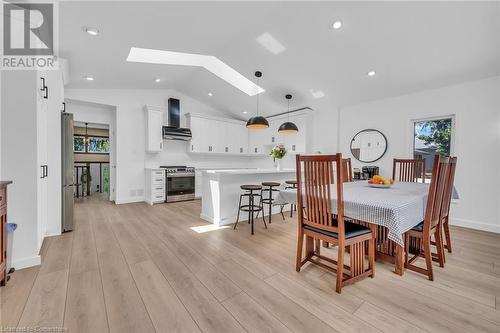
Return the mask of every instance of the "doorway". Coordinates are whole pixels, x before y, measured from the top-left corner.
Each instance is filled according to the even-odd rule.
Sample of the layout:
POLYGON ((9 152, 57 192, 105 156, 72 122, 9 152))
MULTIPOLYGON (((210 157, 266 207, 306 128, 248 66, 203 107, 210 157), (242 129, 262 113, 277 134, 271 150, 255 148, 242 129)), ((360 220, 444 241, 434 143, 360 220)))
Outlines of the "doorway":
POLYGON ((109 200, 110 196, 110 155, 111 149, 109 131, 109 125, 103 124, 74 121, 74 128, 73 148, 74 152, 74 194, 76 199, 91 197, 103 200, 109 200))

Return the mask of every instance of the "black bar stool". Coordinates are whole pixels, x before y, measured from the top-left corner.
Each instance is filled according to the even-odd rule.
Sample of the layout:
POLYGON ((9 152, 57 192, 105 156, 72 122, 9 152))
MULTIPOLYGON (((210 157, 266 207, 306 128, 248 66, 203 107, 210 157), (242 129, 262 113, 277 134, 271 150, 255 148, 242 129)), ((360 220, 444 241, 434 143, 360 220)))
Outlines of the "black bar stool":
MULTIPOLYGON (((297 187, 297 181, 295 180, 288 180, 284 182, 289 186, 284 187, 286 188, 284 189, 296 189, 297 187)), ((290 217, 293 217, 293 211, 297 209, 295 204, 290 204, 291 208, 290 213, 290 217)))
MULTIPOLYGON (((235 230, 239 220, 240 212, 245 211, 249 213, 248 222, 251 226, 251 234, 254 235, 254 212, 257 212, 257 218, 259 212, 263 211, 262 200, 262 195, 259 193, 254 193, 254 191, 261 191, 263 186, 257 185, 242 185, 239 187, 247 192, 240 195, 237 220, 234 225, 233 230, 235 230), (241 202, 243 197, 248 197, 248 205, 242 205, 241 202), (259 203, 257 206, 254 201, 256 197, 259 197, 259 203)), ((267 229, 266 223, 263 216, 264 227, 267 229)))
MULTIPOLYGON (((261 192, 262 196, 262 200, 261 201, 263 205, 268 203, 269 211, 269 224, 271 224, 272 208, 273 204, 275 200, 273 197, 273 192, 279 192, 279 190, 274 188, 282 185, 278 182, 263 182, 262 185, 264 187, 261 192), (264 192, 268 192, 268 197, 264 199, 264 192)), ((280 213, 281 212, 283 219, 285 219, 282 211, 283 205, 282 205, 281 209, 280 213)), ((263 220, 265 214, 263 209, 263 220)))

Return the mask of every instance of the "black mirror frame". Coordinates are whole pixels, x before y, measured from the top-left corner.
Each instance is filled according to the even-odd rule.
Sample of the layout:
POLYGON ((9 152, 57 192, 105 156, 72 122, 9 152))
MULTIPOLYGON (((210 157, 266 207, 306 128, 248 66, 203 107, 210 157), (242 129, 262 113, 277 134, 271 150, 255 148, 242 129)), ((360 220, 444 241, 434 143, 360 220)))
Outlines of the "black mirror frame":
POLYGON ((350 149, 351 155, 357 160, 360 162, 365 163, 371 163, 375 162, 379 160, 386 154, 388 146, 388 141, 385 135, 380 131, 376 129, 365 129, 356 133, 352 139, 351 138, 350 149), (367 131, 374 131, 380 133, 384 139, 386 143, 386 146, 384 151, 377 159, 369 161, 362 161, 355 156, 352 151, 352 143, 355 139, 355 137, 361 133, 365 132, 369 132, 367 131))

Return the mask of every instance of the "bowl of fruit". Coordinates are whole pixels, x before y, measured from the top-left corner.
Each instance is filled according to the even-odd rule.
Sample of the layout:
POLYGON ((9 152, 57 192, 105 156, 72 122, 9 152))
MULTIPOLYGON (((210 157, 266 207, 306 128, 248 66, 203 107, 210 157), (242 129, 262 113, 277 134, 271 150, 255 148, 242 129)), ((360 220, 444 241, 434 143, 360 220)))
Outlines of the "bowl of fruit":
POLYGON ((370 187, 381 188, 389 188, 394 184, 394 180, 392 179, 387 179, 381 176, 377 175, 374 176, 368 180, 368 184, 370 187))

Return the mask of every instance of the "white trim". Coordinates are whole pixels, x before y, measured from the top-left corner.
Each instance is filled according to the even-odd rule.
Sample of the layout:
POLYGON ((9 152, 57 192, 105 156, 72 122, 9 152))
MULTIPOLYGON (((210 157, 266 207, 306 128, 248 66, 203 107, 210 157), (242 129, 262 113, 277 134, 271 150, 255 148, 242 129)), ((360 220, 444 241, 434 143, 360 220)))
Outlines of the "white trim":
POLYGON ((220 219, 216 219, 202 213, 200 213, 200 218, 206 221, 216 225, 218 226, 225 225, 234 224, 234 222, 236 219, 236 217, 232 218, 220 219))
POLYGON ((132 203, 141 202, 145 202, 145 197, 127 197, 129 198, 117 199, 115 200, 115 204, 123 204, 132 203))
POLYGON ((458 218, 452 218, 451 217, 450 222, 451 225, 463 227, 478 230, 496 233, 500 233, 500 225, 497 225, 483 222, 464 219, 458 218))
POLYGON ((17 270, 34 266, 37 266, 41 264, 41 258, 38 254, 37 256, 33 257, 18 259, 17 260, 13 260, 11 265, 17 270))

